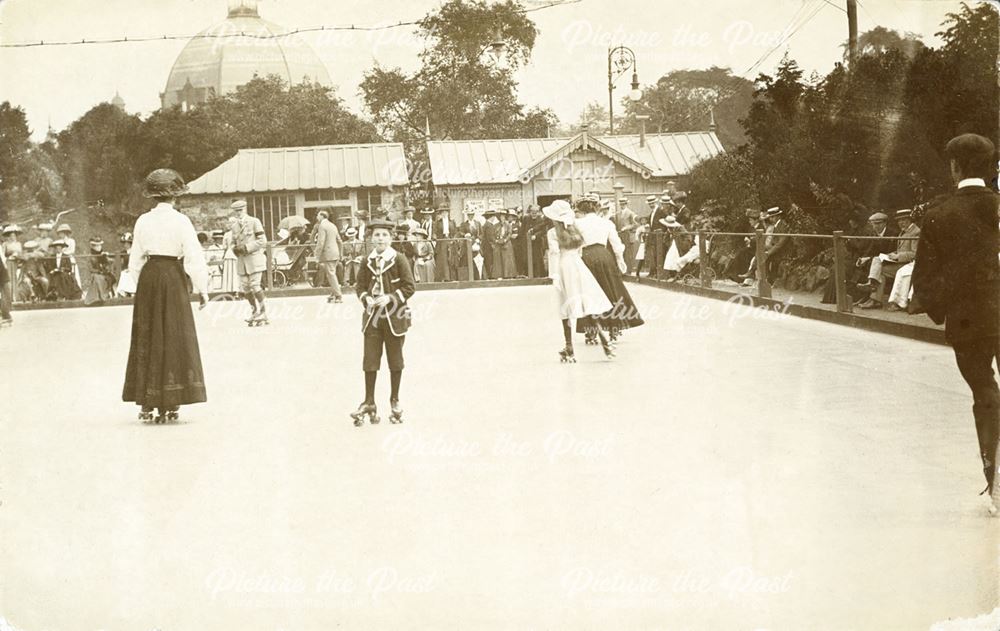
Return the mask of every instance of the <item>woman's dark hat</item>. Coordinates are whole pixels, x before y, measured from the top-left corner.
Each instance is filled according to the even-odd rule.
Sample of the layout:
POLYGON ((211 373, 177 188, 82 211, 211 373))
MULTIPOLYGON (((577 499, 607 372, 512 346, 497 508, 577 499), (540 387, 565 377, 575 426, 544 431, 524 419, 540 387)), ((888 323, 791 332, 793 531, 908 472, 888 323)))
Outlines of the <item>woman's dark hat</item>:
POLYGON ((176 197, 187 193, 188 189, 179 173, 171 169, 156 169, 145 178, 143 195, 148 198, 157 197, 176 197))
POLYGON ((379 220, 373 220, 368 222, 366 228, 366 232, 369 234, 373 233, 375 229, 385 229, 391 232, 397 228, 391 222, 379 220))

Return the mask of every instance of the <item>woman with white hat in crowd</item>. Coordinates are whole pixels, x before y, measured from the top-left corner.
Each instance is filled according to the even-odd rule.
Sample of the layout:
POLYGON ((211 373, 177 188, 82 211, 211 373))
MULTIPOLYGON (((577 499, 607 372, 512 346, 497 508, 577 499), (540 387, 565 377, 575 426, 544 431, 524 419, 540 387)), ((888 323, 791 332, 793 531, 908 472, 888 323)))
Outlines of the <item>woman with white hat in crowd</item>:
POLYGON ((542 210, 543 214, 552 221, 553 227, 547 231, 549 266, 549 273, 557 292, 565 346, 559 353, 562 362, 575 362, 572 334, 574 323, 585 322, 587 327, 594 329, 608 358, 614 357, 613 349, 608 338, 596 318, 612 309, 612 304, 582 259, 583 238, 576 224, 574 209, 564 200, 557 200, 542 210))
POLYGON ((129 355, 122 397, 123 401, 136 403, 142 407, 138 417, 145 422, 152 421, 154 408, 158 410, 157 423, 178 420, 180 406, 207 400, 197 335, 190 300, 189 281, 203 308, 208 302, 207 286, 208 278, 207 266, 191 220, 173 207, 176 199, 188 190, 180 174, 170 169, 156 169, 146 177, 144 195, 156 201, 156 206, 139 217, 136 222, 128 269, 136 284, 129 355))
POLYGON ((2 232, 3 238, 3 242, 2 247, 4 256, 9 258, 18 256, 23 252, 23 248, 19 238, 23 231, 18 225, 13 224, 5 227, 2 232))

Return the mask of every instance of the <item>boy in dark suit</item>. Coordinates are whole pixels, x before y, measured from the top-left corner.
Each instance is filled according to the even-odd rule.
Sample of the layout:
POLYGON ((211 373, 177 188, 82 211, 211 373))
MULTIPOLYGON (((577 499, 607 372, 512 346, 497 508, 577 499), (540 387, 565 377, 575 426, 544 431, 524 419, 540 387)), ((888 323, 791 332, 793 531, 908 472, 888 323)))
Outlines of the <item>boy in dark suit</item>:
POLYGON ((937 324, 944 323, 946 338, 953 348, 959 370, 973 392, 973 411, 984 472, 990 497, 990 512, 996 515, 1000 506, 1000 489, 995 482, 997 466, 997 443, 1000 436, 1000 395, 994 373, 994 363, 1000 360, 1000 264, 998 260, 998 215, 1000 197, 984 184, 996 171, 995 150, 991 140, 975 134, 965 134, 952 139, 945 148, 957 190, 934 205, 924 217, 912 278, 914 297, 937 324))
POLYGON ((399 390, 404 364, 402 350, 411 319, 408 301, 416 290, 410 260, 391 246, 393 230, 392 223, 372 221, 368 225, 374 248, 363 261, 359 271, 355 290, 364 307, 362 322, 364 345, 365 398, 357 411, 351 414, 356 426, 361 426, 366 418, 373 424, 380 422, 373 396, 384 347, 391 378, 390 423, 402 423, 402 410, 399 403, 399 390))

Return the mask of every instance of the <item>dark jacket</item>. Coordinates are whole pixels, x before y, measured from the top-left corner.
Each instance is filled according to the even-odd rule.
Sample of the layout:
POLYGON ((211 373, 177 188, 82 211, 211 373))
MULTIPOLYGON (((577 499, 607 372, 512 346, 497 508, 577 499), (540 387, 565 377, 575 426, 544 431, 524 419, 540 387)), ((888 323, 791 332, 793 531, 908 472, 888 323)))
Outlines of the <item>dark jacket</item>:
POLYGON ((917 251, 912 278, 915 299, 926 309, 929 316, 938 324, 945 323, 947 340, 951 343, 998 336, 1000 332, 1000 267, 998 263, 998 212, 1000 197, 988 188, 975 186, 959 189, 930 209, 923 220, 920 245, 917 251))
POLYGON ((395 255, 379 276, 373 257, 368 257, 363 260, 358 272, 356 288, 360 300, 366 308, 362 315, 362 331, 366 331, 371 326, 377 326, 380 320, 386 319, 393 335, 402 337, 410 327, 411 315, 407 302, 416 290, 411 265, 405 255, 395 251, 395 255), (369 308, 370 303, 378 292, 378 286, 392 299, 386 307, 378 309, 369 308))

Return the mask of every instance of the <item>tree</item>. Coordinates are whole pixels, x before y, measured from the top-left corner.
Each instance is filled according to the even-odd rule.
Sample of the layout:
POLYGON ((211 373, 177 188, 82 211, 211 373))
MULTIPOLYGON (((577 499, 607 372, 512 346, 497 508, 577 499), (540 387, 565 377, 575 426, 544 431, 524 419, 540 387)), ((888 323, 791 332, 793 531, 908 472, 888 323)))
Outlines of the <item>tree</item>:
MULTIPOLYGON (((916 33, 908 32, 901 34, 897 31, 880 26, 876 27, 858 36, 857 50, 859 55, 875 55, 894 50, 898 51, 911 60, 924 49, 926 49, 926 45, 921 41, 916 33)), ((843 58, 845 62, 849 61, 849 44, 846 40, 841 46, 844 51, 843 58)))
POLYGON ((548 110, 526 110, 517 101, 514 71, 529 60, 537 33, 534 23, 525 15, 523 7, 513 0, 492 4, 482 0, 448 0, 435 12, 429 13, 420 23, 415 34, 426 42, 426 47, 420 54, 421 68, 410 76, 399 69, 386 69, 376 66, 366 73, 361 85, 366 107, 385 136, 406 141, 425 136, 429 127, 432 139, 493 138, 543 136, 556 117, 548 110), (504 43, 503 63, 486 63, 484 52, 496 40, 504 43))
POLYGON ((746 136, 739 120, 746 116, 753 100, 754 84, 741 77, 733 76, 729 68, 713 67, 707 69, 673 71, 661 77, 655 85, 644 88, 642 98, 636 102, 625 100, 626 119, 622 130, 631 133, 637 133, 641 122, 635 119, 635 115, 648 115, 647 131, 660 132, 704 131, 709 127, 710 113, 714 114, 719 138, 725 147, 732 149, 746 142, 746 136))

